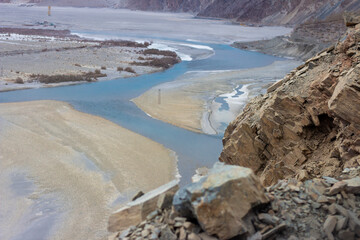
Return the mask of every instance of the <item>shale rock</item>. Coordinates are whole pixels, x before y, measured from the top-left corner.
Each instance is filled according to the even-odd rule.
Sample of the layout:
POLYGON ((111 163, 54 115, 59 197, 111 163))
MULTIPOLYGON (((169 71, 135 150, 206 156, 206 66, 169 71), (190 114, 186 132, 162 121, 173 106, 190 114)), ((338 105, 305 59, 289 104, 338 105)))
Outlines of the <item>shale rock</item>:
MULTIPOLYGON (((280 179, 297 176, 303 179, 308 179, 325 176, 331 177, 340 175, 343 168, 360 166, 360 42, 360 24, 354 28, 349 29, 343 41, 333 47, 326 49, 300 66, 282 80, 270 87, 265 95, 254 98, 234 121, 230 123, 224 135, 223 142, 224 147, 220 157, 220 161, 227 163, 251 168, 260 178, 263 184, 267 186, 275 183, 280 179)), ((360 15, 348 19, 355 23, 360 15)))
POLYGON ((267 203, 268 199, 264 193, 264 189, 251 169, 236 166, 216 165, 209 173, 206 177, 204 177, 198 182, 190 184, 179 190, 174 197, 173 205, 180 215, 190 218, 195 218, 203 229, 210 235, 215 235, 222 239, 228 239, 232 237, 252 231, 252 225, 246 219, 247 215, 250 214, 252 208, 257 205, 267 203))
POLYGON ((124 207, 115 212, 110 216, 108 224, 108 231, 111 232, 121 231, 126 229, 131 226, 143 221, 147 218, 149 214, 155 216, 158 214, 153 212, 159 207, 171 207, 169 203, 172 201, 172 198, 178 189, 177 181, 173 181, 169 183, 141 196, 134 201, 130 202, 124 207))

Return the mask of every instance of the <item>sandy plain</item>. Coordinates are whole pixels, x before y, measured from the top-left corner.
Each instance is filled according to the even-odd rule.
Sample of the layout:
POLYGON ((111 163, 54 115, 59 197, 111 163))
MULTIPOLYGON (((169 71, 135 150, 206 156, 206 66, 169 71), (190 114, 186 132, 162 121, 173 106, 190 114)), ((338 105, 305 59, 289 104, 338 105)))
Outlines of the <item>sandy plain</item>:
POLYGON ((0 201, 7 204, 0 204, 0 216, 6 216, 6 220, 0 217, 0 239, 103 239, 106 235, 106 226, 109 214, 130 196, 134 195, 138 190, 149 191, 176 178, 176 157, 174 153, 153 141, 123 128, 105 119, 76 111, 69 104, 55 101, 37 101, 29 102, 0 104, 0 180, 0 201))

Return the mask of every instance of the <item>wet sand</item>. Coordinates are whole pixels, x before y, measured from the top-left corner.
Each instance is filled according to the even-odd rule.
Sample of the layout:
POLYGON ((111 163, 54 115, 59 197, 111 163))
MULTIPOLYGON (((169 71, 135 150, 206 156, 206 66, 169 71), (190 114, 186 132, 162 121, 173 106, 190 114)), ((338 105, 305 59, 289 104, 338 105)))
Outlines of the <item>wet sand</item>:
MULTIPOLYGON (((218 71, 210 71, 188 72, 181 77, 174 81, 161 84, 152 88, 140 96, 132 100, 137 106, 152 117, 160 120, 192 131, 213 134, 221 133, 226 125, 238 115, 248 100, 253 97, 259 94, 270 84, 282 78, 295 67, 299 65, 298 61, 287 60, 274 63, 268 66, 257 68, 240 70, 218 71), (222 105, 215 101, 218 97, 234 91, 240 85, 247 85, 245 94, 242 98, 235 101, 231 101, 227 100, 227 105, 226 109, 221 109, 222 105)), ((234 98, 239 98, 238 94, 234 94, 234 98)))
POLYGON ((36 102, 13 103, 0 104, 0 169, 0 201, 8 204, 0 204, 0 239, 103 239, 106 235, 106 226, 109 214, 120 205, 122 199, 124 200, 139 190, 148 191, 164 184, 174 179, 176 172, 176 158, 174 153, 161 145, 121 127, 105 119, 76 111, 69 104, 55 101, 34 101, 36 102))

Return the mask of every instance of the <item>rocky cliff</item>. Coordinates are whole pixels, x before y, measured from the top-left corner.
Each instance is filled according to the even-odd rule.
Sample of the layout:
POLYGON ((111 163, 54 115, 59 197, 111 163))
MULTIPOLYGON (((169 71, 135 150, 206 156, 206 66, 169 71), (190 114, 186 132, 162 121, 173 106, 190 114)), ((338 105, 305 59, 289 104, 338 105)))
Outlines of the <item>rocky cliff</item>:
POLYGON ((251 168, 258 174, 265 185, 269 185, 281 179, 297 175, 301 178, 323 176, 337 176, 344 168, 359 166, 360 162, 360 26, 360 18, 355 16, 347 16, 347 24, 349 28, 344 39, 335 46, 329 48, 310 59, 289 74, 283 79, 269 88, 267 93, 252 100, 245 108, 243 112, 228 126, 223 140, 224 148, 219 161, 251 168))

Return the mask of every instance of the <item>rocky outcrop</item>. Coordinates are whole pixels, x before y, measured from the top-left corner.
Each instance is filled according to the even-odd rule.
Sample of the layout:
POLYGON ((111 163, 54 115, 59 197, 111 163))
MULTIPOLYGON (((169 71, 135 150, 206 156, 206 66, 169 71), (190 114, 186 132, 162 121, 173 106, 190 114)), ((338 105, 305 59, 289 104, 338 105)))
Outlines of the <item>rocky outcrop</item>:
POLYGON ((112 214, 109 219, 108 224, 108 232, 116 232, 124 230, 133 225, 135 225, 145 220, 146 220, 147 216, 152 213, 155 217, 157 209, 161 210, 167 208, 171 205, 174 195, 178 189, 177 181, 173 181, 152 191, 139 197, 135 196, 135 200, 128 203, 122 208, 112 214))
POLYGON ((305 61, 335 43, 340 40, 347 30, 344 24, 341 16, 337 16, 335 19, 331 19, 319 21, 306 22, 296 26, 290 36, 280 36, 272 39, 255 41, 253 42, 235 42, 232 46, 239 48, 249 50, 255 50, 267 54, 279 56, 284 56, 302 60, 305 61))
MULTIPOLYGON (((234 221, 233 217, 228 218, 229 211, 234 216, 244 214, 236 210, 247 208, 248 213, 243 217, 248 230, 232 239, 323 239, 329 239, 350 240, 360 236, 360 221, 358 217, 360 213, 360 177, 360 168, 347 169, 340 175, 338 179, 326 177, 309 180, 304 182, 295 179, 281 180, 276 184, 265 189, 261 187, 250 169, 238 167, 215 165, 208 175, 203 177, 199 182, 183 188, 191 195, 195 193, 191 190, 201 185, 204 190, 199 190, 192 200, 185 198, 195 203, 192 207, 190 201, 179 201, 174 198, 174 206, 156 210, 148 215, 145 220, 121 232, 116 233, 108 239, 112 240, 117 239, 128 240, 132 239, 195 240, 208 240, 227 239, 231 236, 230 233, 236 232, 244 226, 244 221, 234 221), (213 235, 208 233, 201 222, 196 220, 203 214, 209 215, 206 221, 216 223, 210 226, 214 229, 213 235), (204 201, 213 206, 205 211, 193 211, 198 204, 204 201), (182 211, 178 212, 174 209, 189 209, 189 206, 193 215, 186 217, 180 216, 182 211), (243 180, 247 179, 251 182, 249 186, 239 182, 232 182, 240 176, 243 180), (246 204, 254 198, 259 199, 255 202, 264 202, 260 205, 254 204, 250 207, 246 204), (224 179, 233 179, 231 184, 220 185, 218 181, 224 179), (235 189, 244 188, 244 192, 240 193, 235 189), (214 199, 211 203, 208 199, 214 199)), ((177 196, 184 195, 183 190, 178 190, 177 196)))
POLYGON ((337 176, 343 168, 356 166, 360 165, 360 130, 359 123, 360 87, 359 83, 360 69, 360 26, 359 24, 347 31, 346 38, 334 47, 329 48, 312 58, 268 89, 268 93, 252 100, 243 111, 229 126, 223 140, 224 148, 219 160, 228 163, 248 167, 252 169, 258 174, 265 185, 271 185, 281 179, 293 176, 337 176))
POLYGON ((217 165, 210 171, 208 175, 204 177, 197 182, 189 185, 179 190, 174 197, 173 205, 178 213, 183 217, 190 219, 196 219, 200 226, 207 234, 216 236, 222 239, 229 239, 233 237, 247 233, 254 233, 253 227, 248 217, 252 208, 261 204, 267 203, 268 201, 263 188, 260 182, 254 174, 251 169, 233 166, 217 165))

